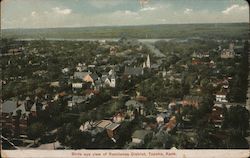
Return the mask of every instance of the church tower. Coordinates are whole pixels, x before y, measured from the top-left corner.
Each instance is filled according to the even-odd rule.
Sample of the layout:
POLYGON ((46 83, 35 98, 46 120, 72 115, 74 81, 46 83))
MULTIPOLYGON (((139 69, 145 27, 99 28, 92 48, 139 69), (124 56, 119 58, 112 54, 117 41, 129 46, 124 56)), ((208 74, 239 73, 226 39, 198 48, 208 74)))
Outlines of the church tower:
POLYGON ((150 62, 150 58, 148 53, 146 64, 146 67, 149 68, 151 67, 150 62))
POLYGON ((116 79, 114 74, 112 74, 111 78, 110 87, 115 88, 116 86, 116 79))

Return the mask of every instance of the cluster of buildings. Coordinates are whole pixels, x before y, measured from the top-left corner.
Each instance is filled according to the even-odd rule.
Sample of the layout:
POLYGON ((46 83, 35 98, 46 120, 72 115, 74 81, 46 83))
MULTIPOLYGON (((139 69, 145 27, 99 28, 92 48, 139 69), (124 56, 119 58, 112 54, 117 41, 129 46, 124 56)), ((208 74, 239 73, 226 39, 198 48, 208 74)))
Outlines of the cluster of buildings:
POLYGON ((28 128, 28 127, 33 119, 37 118, 37 115, 39 111, 43 111, 47 109, 49 106, 49 102, 45 100, 41 100, 36 97, 33 100, 28 97, 25 98, 27 99, 20 101, 22 100, 17 100, 16 98, 12 98, 3 102, 1 108, 2 116, 1 114, 1 119, 2 127, 8 130, 9 130, 9 135, 16 137, 20 137, 27 138, 28 128))
MULTIPOLYGON (((66 85, 71 88, 68 90, 56 91, 43 99, 36 97, 33 100, 28 97, 24 100, 20 101, 14 98, 5 100, 2 105, 2 121, 3 127, 10 129, 15 136, 27 135, 27 130, 31 120, 37 117, 38 112, 48 109, 50 102, 56 101, 61 97, 66 97, 68 109, 71 109, 76 106, 83 103, 88 103, 93 96, 101 92, 102 89, 116 89, 122 80, 127 81, 134 77, 142 77, 148 69, 152 76, 161 74, 162 78, 168 79, 171 84, 176 82, 180 84, 184 81, 183 73, 174 71, 175 66, 171 65, 169 68, 163 67, 164 60, 156 58, 155 60, 151 60, 152 55, 140 53, 132 54, 128 49, 119 54, 119 46, 113 45, 109 46, 109 55, 115 57, 123 57, 124 61, 115 65, 109 64, 110 58, 97 54, 95 60, 90 64, 83 63, 78 63, 73 67, 63 66, 60 73, 66 78, 66 85)), ((176 98, 171 101, 165 109, 157 104, 151 104, 157 111, 156 115, 146 115, 145 97, 139 95, 135 98, 131 97, 125 104, 126 110, 116 112, 110 119, 94 120, 89 120, 83 123, 78 129, 83 132, 89 132, 92 137, 92 142, 96 141, 96 137, 101 134, 105 134, 115 143, 123 135, 119 135, 123 122, 131 122, 141 115, 145 119, 141 125, 140 129, 133 131, 131 138, 130 146, 137 146, 145 143, 156 135, 161 132, 169 133, 177 128, 178 124, 176 114, 182 111, 175 107, 179 107, 191 106, 198 109, 202 103, 203 99, 201 95, 202 87, 199 81, 199 75, 190 88, 193 92, 189 94, 185 94, 183 98, 176 98)), ((224 107, 228 108, 240 104, 234 103, 229 103, 227 95, 230 88, 229 84, 232 77, 226 75, 223 79, 219 79, 213 76, 209 76, 208 78, 213 87, 220 89, 214 94, 215 102, 211 113, 209 119, 216 127, 221 128, 224 119, 223 110, 224 107)), ((206 65, 216 73, 219 73, 217 69, 215 60, 210 55, 210 51, 192 53, 192 59, 184 64, 177 65, 187 72, 190 66, 198 67, 201 65, 206 65)), ((223 60, 235 58, 237 55, 234 50, 235 45, 231 43, 228 49, 219 50, 218 56, 223 60)), ((58 90, 62 85, 61 80, 57 80, 48 82, 50 87, 58 90)), ((31 73, 33 76, 44 77, 49 72, 45 70, 38 70, 31 73)), ((191 115, 187 115, 182 118, 185 122, 190 122, 191 115)), ((136 50, 140 52, 142 49, 140 45, 136 50)), ((17 52, 13 50, 9 50, 10 53, 17 52)), ((33 64, 31 60, 29 63, 33 64)))

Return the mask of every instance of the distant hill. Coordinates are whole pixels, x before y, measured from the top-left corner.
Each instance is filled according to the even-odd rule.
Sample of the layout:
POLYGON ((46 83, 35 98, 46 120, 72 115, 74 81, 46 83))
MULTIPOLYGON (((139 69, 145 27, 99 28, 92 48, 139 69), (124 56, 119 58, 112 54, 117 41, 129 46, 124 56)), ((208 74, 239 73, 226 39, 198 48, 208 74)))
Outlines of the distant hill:
POLYGON ((249 23, 228 23, 224 24, 220 23, 221 24, 164 24, 158 25, 124 26, 114 26, 92 27, 66 28, 52 28, 30 29, 2 29, 2 37, 5 38, 52 38, 65 38, 69 39, 80 38, 120 38, 121 36, 125 36, 133 38, 143 38, 141 39, 150 38, 184 38, 193 37, 210 38, 214 38, 218 39, 225 38, 231 39, 238 38, 248 38, 249 23))

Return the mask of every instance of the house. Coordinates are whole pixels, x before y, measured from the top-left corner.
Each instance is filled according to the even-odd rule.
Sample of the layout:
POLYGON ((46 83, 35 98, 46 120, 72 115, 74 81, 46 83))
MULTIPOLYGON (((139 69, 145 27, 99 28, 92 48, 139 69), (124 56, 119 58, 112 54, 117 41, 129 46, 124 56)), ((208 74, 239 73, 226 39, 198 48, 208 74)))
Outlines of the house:
POLYGON ((174 101, 172 102, 170 102, 168 106, 168 109, 171 109, 175 107, 176 106, 176 102, 174 101))
POLYGON ((25 102, 17 102, 16 100, 12 99, 13 100, 8 100, 3 103, 2 106, 2 112, 1 119, 2 127, 10 129, 15 135, 15 136, 19 136, 20 134, 25 135, 27 134, 28 122, 30 112, 28 110, 26 105, 25 107, 25 102))
POLYGON ((103 81, 104 85, 109 86, 110 86, 111 81, 110 80, 108 76, 106 75, 102 75, 101 80, 103 81))
POLYGON ((110 55, 115 55, 118 51, 118 46, 110 46, 110 55))
POLYGON ((216 102, 222 102, 227 103, 228 102, 226 94, 227 96, 227 93, 225 92, 217 92, 215 96, 216 96, 216 102))
POLYGON ((153 134, 153 132, 149 130, 136 130, 132 135, 132 143, 139 144, 145 144, 147 141, 148 140, 152 138, 153 134))
POLYGON ((106 74, 103 73, 101 79, 104 84, 105 85, 109 87, 115 88, 116 86, 116 78, 117 78, 115 73, 113 69, 112 69, 106 74))
POLYGON ((62 70, 62 74, 63 72, 64 74, 69 72, 69 68, 63 68, 62 70))
POLYGON ((73 96, 71 100, 69 101, 68 102, 68 107, 71 107, 75 106, 84 102, 89 98, 85 96, 73 96))
POLYGON ((110 86, 110 87, 115 88, 116 86, 116 77, 114 73, 111 75, 110 86))
POLYGON ((94 127, 96 127, 96 122, 92 121, 86 121, 85 123, 80 126, 79 130, 83 132, 90 130, 94 127))
POLYGON ((228 110, 231 106, 235 106, 239 105, 243 107, 244 107, 247 105, 243 103, 239 103, 225 102, 214 102, 214 107, 224 108, 225 106, 228 110))
POLYGON ((113 116, 113 122, 118 123, 120 123, 125 120, 125 114, 121 112, 118 113, 113 116))
POLYGON ((168 113, 161 113, 157 115, 156 120, 158 124, 160 124, 164 123, 169 120, 170 116, 168 113))
POLYGON ((220 55, 222 59, 227 59, 236 57, 235 56, 235 52, 228 49, 223 49, 220 55))
POLYGON ((76 65, 76 70, 79 72, 86 71, 87 69, 87 67, 85 63, 81 64, 83 63, 78 63, 77 67, 76 65))
POLYGON ((115 143, 118 138, 117 132, 120 126, 120 124, 116 123, 112 123, 107 126, 106 127, 107 133, 110 138, 112 138, 113 142, 114 141, 115 143))
POLYGON ((60 87, 60 85, 59 81, 54 81, 56 82, 51 82, 50 85, 50 87, 60 87))
POLYGON ((12 99, 13 100, 8 100, 2 103, 2 117, 3 117, 7 116, 17 108, 18 104, 18 102, 16 100, 12 99))
POLYGON ((135 76, 140 76, 144 74, 144 72, 143 68, 139 67, 125 67, 124 74, 126 76, 130 76, 128 77, 135 76))
POLYGON ((193 52, 192 57, 197 58, 208 58, 210 56, 209 53, 210 52, 198 52, 194 51, 194 54, 193 52))
POLYGON ((28 117, 30 113, 27 108, 27 105, 26 107, 24 102, 22 102, 20 106, 19 106, 12 112, 12 116, 19 116, 17 115, 21 114, 21 117, 28 117), (20 114, 19 112, 20 110, 20 114))
POLYGON ((1 107, 2 107, 1 111, 2 113, 1 118, 2 128, 13 129, 12 116, 12 112, 16 109, 18 104, 16 100, 12 99, 10 100, 6 100, 8 101, 3 102, 1 107))
POLYGON ((132 116, 132 115, 135 116, 137 114, 141 115, 145 115, 144 106, 143 104, 137 101, 133 100, 128 100, 125 104, 125 105, 127 108, 127 113, 132 116))
POLYGON ((184 106, 189 105, 195 106, 194 107, 198 108, 202 100, 202 97, 198 96, 187 95, 186 97, 185 95, 182 101, 182 105, 184 106))
POLYGON ((96 126, 101 128, 105 128, 109 125, 112 124, 112 121, 108 120, 103 120, 99 121, 96 125, 96 126))
POLYGON ((169 121, 169 122, 165 124, 165 128, 167 132, 169 132, 175 128, 177 123, 176 118, 175 116, 172 116, 169 121))
POLYGON ((93 83, 99 79, 98 75, 95 73, 91 74, 86 74, 88 75, 84 76, 83 81, 88 82, 89 82, 93 83))
POLYGON ((218 87, 219 86, 223 88, 222 91, 224 89, 225 90, 229 88, 229 79, 225 78, 223 79, 219 79, 215 78, 215 80, 214 78, 212 83, 214 87, 218 87))
POLYGON ((192 58, 192 60, 191 64, 194 65, 206 65, 210 67, 214 67, 215 66, 213 62, 209 61, 203 61, 202 59, 196 58, 192 58))
POLYGON ((120 127, 120 124, 118 123, 113 123, 112 121, 108 120, 103 120, 99 121, 95 121, 97 122, 89 121, 85 122, 84 124, 80 126, 79 130, 83 132, 86 131, 90 131, 90 133, 94 136, 106 130, 107 134, 109 137, 110 138, 111 138, 115 143, 118 138, 117 132, 119 127, 120 127))
POLYGON ((21 104, 21 105, 14 110, 12 116, 14 120, 13 122, 14 126, 15 134, 18 135, 27 135, 28 123, 29 115, 30 113, 31 112, 27 111, 27 109, 24 103, 21 104))
POLYGON ((74 77, 73 75, 74 79, 77 79, 84 80, 85 77, 91 74, 91 72, 74 72, 74 77))
POLYGON ((75 89, 81 89, 83 87, 83 83, 72 83, 72 88, 75 89))

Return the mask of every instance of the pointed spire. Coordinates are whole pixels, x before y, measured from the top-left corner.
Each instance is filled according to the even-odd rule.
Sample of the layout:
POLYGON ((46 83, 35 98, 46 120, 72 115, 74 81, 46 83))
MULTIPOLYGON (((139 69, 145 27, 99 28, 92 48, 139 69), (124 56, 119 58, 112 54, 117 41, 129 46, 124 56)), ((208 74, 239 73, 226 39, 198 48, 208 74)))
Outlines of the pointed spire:
POLYGON ((151 67, 150 62, 150 58, 148 53, 146 64, 146 67, 149 68, 151 67))

